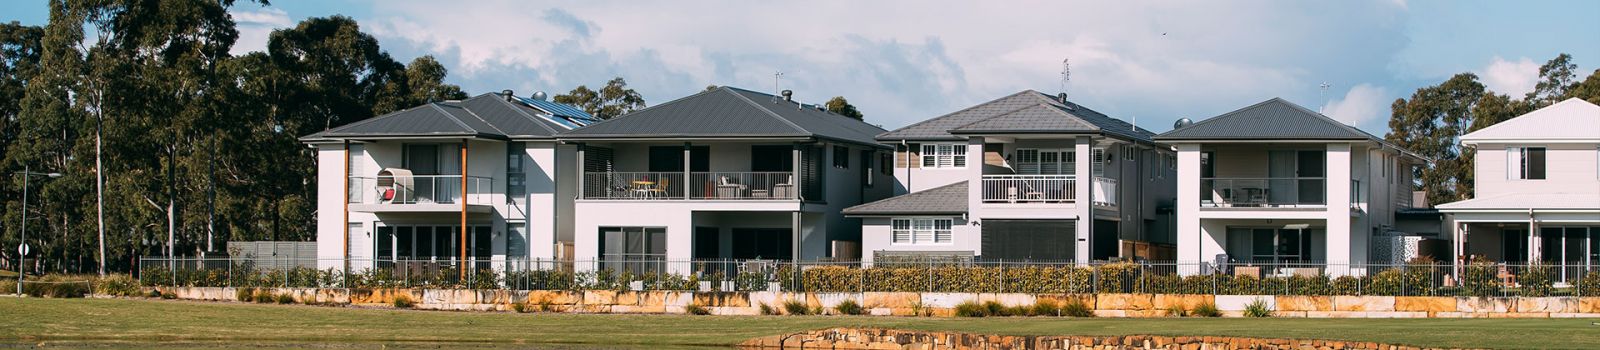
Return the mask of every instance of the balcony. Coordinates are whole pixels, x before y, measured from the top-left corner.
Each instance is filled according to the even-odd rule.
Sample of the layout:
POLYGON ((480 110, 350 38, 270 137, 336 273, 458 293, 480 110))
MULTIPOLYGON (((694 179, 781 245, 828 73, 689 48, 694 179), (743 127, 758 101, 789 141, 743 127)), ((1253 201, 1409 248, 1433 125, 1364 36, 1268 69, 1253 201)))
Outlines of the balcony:
POLYGON ((463 202, 469 212, 487 212, 492 202, 492 178, 467 175, 464 180, 462 175, 412 175, 385 170, 377 176, 353 176, 348 178, 349 184, 347 198, 351 211, 362 212, 444 212, 461 211, 463 202), (467 188, 463 192, 463 182, 467 188))
POLYGON ((1102 207, 1114 208, 1118 207, 1118 179, 1102 177, 1095 177, 1092 188, 1093 194, 1093 204, 1102 207))
POLYGON ((982 175, 982 198, 985 203, 1071 203, 1075 202, 1076 186, 1075 176, 1071 175, 982 175))
POLYGON ((793 173, 788 172, 590 172, 584 174, 582 199, 610 200, 801 200, 793 173))
POLYGON ((1200 186, 1200 207, 1223 208, 1284 208, 1323 207, 1326 203, 1326 180, 1320 177, 1281 177, 1277 178, 1202 178, 1200 186))

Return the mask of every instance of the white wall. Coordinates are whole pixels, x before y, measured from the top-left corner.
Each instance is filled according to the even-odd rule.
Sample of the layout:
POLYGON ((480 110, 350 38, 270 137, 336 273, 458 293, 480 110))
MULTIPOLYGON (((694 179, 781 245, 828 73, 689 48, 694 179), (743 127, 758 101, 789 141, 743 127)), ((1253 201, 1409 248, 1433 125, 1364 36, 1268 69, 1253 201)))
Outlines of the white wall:
POLYGON ((973 256, 981 255, 981 229, 958 216, 956 217, 936 217, 952 219, 951 243, 942 244, 893 244, 892 223, 892 218, 883 217, 863 218, 862 223, 863 231, 862 260, 868 267, 878 251, 916 252, 921 251, 934 251, 971 252, 973 256))
POLYGON ((1514 193, 1521 194, 1587 193, 1600 194, 1600 170, 1600 151, 1595 144, 1478 144, 1475 162, 1475 193, 1478 198, 1514 193), (1546 180, 1531 180, 1509 179, 1507 173, 1507 147, 1546 147, 1546 180))

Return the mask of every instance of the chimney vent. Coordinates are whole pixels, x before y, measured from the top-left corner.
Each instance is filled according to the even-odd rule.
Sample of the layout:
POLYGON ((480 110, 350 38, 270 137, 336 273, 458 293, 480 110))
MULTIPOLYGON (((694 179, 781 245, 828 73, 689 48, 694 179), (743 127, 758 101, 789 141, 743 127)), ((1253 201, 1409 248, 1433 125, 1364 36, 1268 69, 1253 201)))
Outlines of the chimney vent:
POLYGON ((509 89, 506 89, 501 92, 504 97, 506 101, 514 101, 514 94, 513 90, 509 89))
POLYGON ((785 101, 792 101, 793 92, 790 90, 785 89, 781 91, 781 95, 785 101))

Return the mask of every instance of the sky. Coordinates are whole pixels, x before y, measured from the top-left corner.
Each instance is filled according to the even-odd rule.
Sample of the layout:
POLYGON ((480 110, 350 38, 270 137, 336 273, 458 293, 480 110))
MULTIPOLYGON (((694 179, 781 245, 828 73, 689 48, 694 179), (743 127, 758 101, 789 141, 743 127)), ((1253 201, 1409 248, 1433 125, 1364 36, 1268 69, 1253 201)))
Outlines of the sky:
MULTIPOLYGON (((593 87, 620 75, 653 106, 700 91, 707 85, 729 85, 758 91, 793 90, 798 101, 818 102, 843 95, 874 123, 891 130, 1027 89, 1053 94, 1065 91, 1073 101, 1157 132, 1167 131, 1178 117, 1201 120, 1275 97, 1287 99, 1373 133, 1385 134, 1392 101, 1461 72, 1475 72, 1492 91, 1518 97, 1533 89, 1540 65, 1561 53, 1572 54, 1582 77, 1600 66, 1600 22, 1590 18, 1600 11, 1600 1, 1037 1, 677 1, 629 2, 601 0, 577 1, 275 0, 271 6, 241 3, 230 9, 241 31, 234 53, 264 50, 269 33, 310 17, 342 15, 354 18, 401 62, 431 54, 451 70, 447 80, 474 94, 511 89, 524 96, 538 90, 556 94, 584 84, 593 87), (1063 60, 1067 60, 1071 79, 1062 82, 1063 60)), ((44 1, 7 1, 0 5, 0 20, 42 26, 48 15, 44 1)))

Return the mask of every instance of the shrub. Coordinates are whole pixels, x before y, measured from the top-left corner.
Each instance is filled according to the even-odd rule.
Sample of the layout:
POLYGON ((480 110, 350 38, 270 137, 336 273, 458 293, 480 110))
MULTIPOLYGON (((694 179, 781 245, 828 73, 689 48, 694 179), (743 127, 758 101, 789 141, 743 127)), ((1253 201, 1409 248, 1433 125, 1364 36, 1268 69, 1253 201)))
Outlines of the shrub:
POLYGON ((690 304, 685 307, 686 314, 695 315, 710 315, 710 310, 703 306, 695 304, 690 304))
POLYGON ((807 306, 805 302, 797 300, 788 300, 783 303, 783 307, 785 312, 790 315, 805 315, 809 314, 811 310, 807 306))
POLYGON ((1002 304, 996 301, 986 301, 982 305, 986 310, 986 314, 990 316, 1010 316, 1006 307, 1002 304))
POLYGON ((547 312, 553 311, 555 310, 553 302, 550 298, 543 298, 537 303, 538 307, 538 311, 547 312))
POLYGON ((11 294, 15 293, 16 289, 16 281, 14 276, 0 279, 0 294, 11 294))
POLYGON ((1206 317, 1220 317, 1221 313, 1215 304, 1211 302, 1205 302, 1195 306, 1192 311, 1193 316, 1206 317))
POLYGON ((295 302, 293 294, 288 293, 284 293, 276 295, 275 300, 279 304, 291 304, 295 302))
POLYGON ((1522 296, 1535 297, 1541 297, 1550 296, 1553 290, 1554 270, 1548 266, 1541 264, 1530 265, 1519 277, 1518 281, 1522 287, 1522 296))
POLYGON ((159 298, 163 295, 162 294, 158 289, 153 289, 148 292, 145 296, 149 298, 159 298))
POLYGON ((963 302, 955 306, 954 312, 957 317, 985 317, 989 315, 989 309, 984 305, 970 301, 963 302))
POLYGON ((245 287, 237 288, 235 295, 237 301, 244 302, 249 302, 253 301, 254 297, 254 292, 253 288, 245 287))
POLYGON ((1184 317, 1188 316, 1188 310, 1183 307, 1183 305, 1176 305, 1170 305, 1166 310, 1167 316, 1172 317, 1184 317))
POLYGON ((161 298, 170 300, 172 299, 176 299, 177 297, 175 293, 170 291, 163 291, 160 295, 161 298))
POLYGON ((1361 287, 1362 283, 1361 278, 1353 276, 1341 276, 1331 280, 1330 285, 1329 294, 1334 295, 1362 295, 1361 287))
POLYGON ((777 315, 779 314, 777 310, 768 304, 763 303, 759 305, 759 310, 761 315, 777 315))
POLYGON ((263 289, 255 289, 253 300, 258 303, 270 303, 275 301, 275 296, 269 290, 263 289))
POLYGON ((1032 307, 1029 313, 1036 316, 1060 316, 1062 310, 1060 305, 1056 302, 1052 300, 1038 300, 1032 307))
POLYGON ((1081 299, 1075 298, 1062 305, 1060 314, 1071 317, 1094 317, 1093 308, 1081 299))
POLYGON ((1247 304, 1244 311, 1244 315, 1247 317, 1259 318, 1272 317, 1273 311, 1264 299, 1260 299, 1258 298, 1247 304))
POLYGON ((859 315, 863 313, 863 309, 860 304, 859 304, 852 299, 845 299, 833 307, 839 314, 848 315, 859 315))
POLYGON ((396 308, 406 309, 411 308, 416 304, 408 295, 404 294, 399 294, 394 297, 393 302, 393 306, 396 308))
MULTIPOLYGON (((80 298, 86 295, 91 291, 92 277, 84 276, 52 275, 45 275, 23 281, 23 293, 30 296, 37 297, 66 298, 80 298)), ((11 284, 13 291, 16 285, 11 284)))
POLYGON ((525 313, 531 311, 527 303, 518 301, 520 302, 515 302, 510 305, 511 309, 515 312, 520 313, 525 313))
POLYGON ((94 288, 95 293, 114 296, 121 296, 125 297, 138 295, 140 290, 138 283, 130 277, 125 275, 115 275, 115 274, 95 279, 94 288))
POLYGON ((911 304, 911 310, 913 315, 922 316, 931 316, 931 309, 929 308, 919 300, 915 301, 911 304))
POLYGON ((1496 296, 1501 294, 1500 283, 1497 276, 1498 272, 1498 266, 1493 262, 1480 257, 1476 257, 1466 267, 1461 280, 1461 285, 1468 295, 1480 297, 1487 297, 1496 296))
POLYGON ((1578 295, 1583 296, 1593 296, 1600 292, 1600 271, 1594 271, 1582 276, 1578 284, 1578 295))

